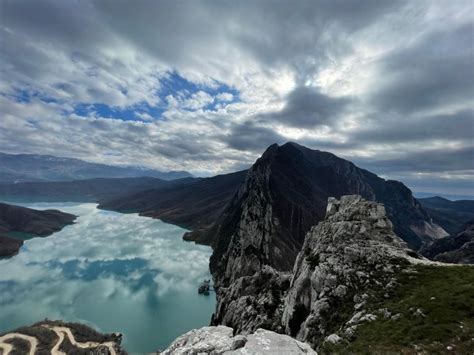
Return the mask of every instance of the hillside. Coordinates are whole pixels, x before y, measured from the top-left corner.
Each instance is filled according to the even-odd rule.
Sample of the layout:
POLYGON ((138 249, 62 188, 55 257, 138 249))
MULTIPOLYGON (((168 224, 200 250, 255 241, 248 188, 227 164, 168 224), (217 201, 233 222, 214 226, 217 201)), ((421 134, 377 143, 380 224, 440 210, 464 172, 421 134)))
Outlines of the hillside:
MULTIPOLYGON (((245 178, 246 171, 199 179, 187 180, 187 183, 175 185, 159 189, 152 189, 132 194, 124 194, 120 197, 102 200, 98 208, 124 212, 137 212, 141 214, 192 229, 197 233, 211 225, 220 215, 225 207, 245 178)), ((209 240, 201 240, 201 242, 209 244, 209 240)))
POLYGON ((65 226, 72 223, 76 218, 76 216, 56 210, 47 210, 41 211, 23 207, 0 203, 0 256, 10 256, 16 254, 24 242, 13 237, 19 233, 32 237, 37 236, 44 237, 60 230, 65 226))
POLYGON ((432 197, 428 198, 423 198, 418 200, 424 208, 428 211, 434 222, 440 225, 450 234, 455 234, 460 232, 466 222, 474 217, 474 200, 461 200, 453 201, 440 197, 432 197))

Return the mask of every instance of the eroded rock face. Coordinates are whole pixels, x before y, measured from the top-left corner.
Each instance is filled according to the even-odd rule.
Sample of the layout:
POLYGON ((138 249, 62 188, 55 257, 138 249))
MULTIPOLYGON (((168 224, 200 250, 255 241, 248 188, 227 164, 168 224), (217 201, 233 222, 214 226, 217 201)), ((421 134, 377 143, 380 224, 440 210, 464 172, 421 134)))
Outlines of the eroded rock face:
POLYGON ((408 249, 405 243, 393 232, 391 221, 387 218, 384 205, 371 201, 367 201, 356 195, 344 196, 339 201, 331 197, 328 202, 326 219, 311 229, 307 236, 302 250, 297 258, 288 294, 285 302, 282 320, 285 332, 316 347, 325 339, 332 341, 340 336, 350 337, 359 323, 375 320, 377 315, 364 313, 364 305, 375 293, 388 292, 396 285, 396 272, 409 262, 417 260, 418 256, 408 249))
POLYGON ((230 286, 226 287, 221 287, 218 291, 218 302, 212 323, 225 325, 234 328, 237 334, 247 334, 253 332, 259 328, 271 329, 280 332, 284 332, 284 328, 280 325, 283 312, 283 301, 289 287, 291 274, 277 271, 269 266, 264 266, 262 270, 251 276, 247 276, 241 277, 230 286))
POLYGON ((193 330, 179 337, 165 350, 161 354, 166 355, 177 354, 175 355, 211 354, 215 355, 224 354, 270 354, 274 355, 299 354, 317 354, 309 345, 298 341, 286 335, 278 334, 274 332, 262 329, 258 329, 255 333, 245 336, 241 335, 233 336, 233 329, 225 326, 217 326, 215 327, 206 327, 193 330))

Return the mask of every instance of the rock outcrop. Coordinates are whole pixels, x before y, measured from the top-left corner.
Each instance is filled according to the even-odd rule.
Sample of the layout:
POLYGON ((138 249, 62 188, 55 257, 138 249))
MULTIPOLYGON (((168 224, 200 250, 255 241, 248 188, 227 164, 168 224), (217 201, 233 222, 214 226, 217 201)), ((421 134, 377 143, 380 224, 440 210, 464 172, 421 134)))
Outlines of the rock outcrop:
POLYGON ((176 339, 167 349, 160 353, 163 355, 186 355, 209 354, 219 355, 222 354, 260 354, 283 355, 292 354, 296 355, 303 354, 317 354, 309 345, 298 341, 286 335, 278 334, 274 332, 262 329, 258 329, 255 333, 246 336, 240 335, 234 336, 232 328, 221 326, 216 327, 206 327, 190 331, 176 339))
MULTIPOLYGON (((352 335, 358 324, 376 319, 377 315, 364 312, 364 305, 377 294, 389 294, 396 283, 396 274, 409 263, 430 263, 408 248, 406 243, 394 233, 392 223, 387 216, 383 205, 373 201, 368 201, 357 195, 350 195, 340 199, 330 198, 327 207, 326 218, 308 232, 302 249, 298 255, 292 273, 279 271, 266 264, 249 276, 249 270, 225 276, 230 283, 220 285, 217 295, 218 301, 213 323, 233 327, 237 334, 249 334, 262 327, 292 336, 317 348, 325 341, 333 343, 352 335)), ((249 262, 246 255, 234 254, 230 251, 227 257, 239 257, 234 259, 249 262)))
POLYGON ((424 260, 410 250, 406 245, 393 231, 391 221, 387 218, 384 206, 372 201, 367 201, 358 196, 343 196, 339 201, 330 197, 327 208, 326 219, 311 229, 307 236, 302 250, 298 256, 288 294, 285 300, 282 322, 285 328, 285 332, 316 347, 324 341, 335 342, 344 335, 351 335, 358 323, 375 319, 377 315, 364 313, 364 305, 377 293, 389 292, 396 284, 396 275, 408 262, 424 262, 424 260))

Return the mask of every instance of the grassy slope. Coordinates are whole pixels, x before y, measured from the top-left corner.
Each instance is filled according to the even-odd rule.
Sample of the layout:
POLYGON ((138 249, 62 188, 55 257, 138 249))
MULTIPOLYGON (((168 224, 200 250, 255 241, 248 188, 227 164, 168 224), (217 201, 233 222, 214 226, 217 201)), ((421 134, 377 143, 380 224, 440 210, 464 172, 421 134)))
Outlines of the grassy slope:
POLYGON ((403 273, 398 279, 400 284, 392 293, 390 298, 386 299, 382 296, 369 307, 373 313, 378 315, 378 320, 360 325, 356 333, 356 338, 351 342, 335 346, 324 345, 321 353, 351 353, 372 354, 376 353, 385 354, 393 353, 400 354, 414 354, 418 353, 437 354, 453 353, 460 354, 474 354, 474 267, 467 266, 440 267, 436 266, 416 266, 411 268, 411 272, 403 273), (379 308, 386 308, 393 314, 401 313, 401 317, 397 320, 387 319, 376 313, 379 308), (423 312, 424 316, 414 314, 418 307, 423 312), (447 351, 447 346, 453 346, 452 351, 447 351))

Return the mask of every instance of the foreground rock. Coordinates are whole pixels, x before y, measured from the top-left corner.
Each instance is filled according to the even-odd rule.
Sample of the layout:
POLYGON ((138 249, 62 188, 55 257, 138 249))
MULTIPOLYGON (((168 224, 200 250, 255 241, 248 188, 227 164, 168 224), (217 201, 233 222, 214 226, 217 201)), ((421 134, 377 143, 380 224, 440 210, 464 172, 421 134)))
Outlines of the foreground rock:
POLYGON ((274 332, 262 329, 258 329, 255 333, 244 336, 243 335, 233 336, 233 329, 225 326, 218 326, 216 327, 206 327, 193 330, 179 337, 165 350, 161 354, 165 355, 184 354, 188 355, 197 354, 270 354, 274 355, 301 354, 317 354, 309 345, 298 341, 286 335, 278 334, 274 332))
POLYGON ((16 254, 23 243, 21 240, 18 241, 7 235, 11 232, 16 232, 25 233, 34 236, 44 237, 60 230, 65 226, 72 223, 76 218, 76 216, 56 210, 46 210, 42 211, 3 203, 0 203, 0 256, 10 256, 16 254))
POLYGON ((10 332, 0 334, 0 353, 31 354, 44 354, 48 353, 55 354, 101 354, 106 355, 127 354, 121 347, 121 334, 102 334, 87 326, 75 323, 67 323, 60 321, 50 321, 46 320, 27 327, 22 327, 10 332))

